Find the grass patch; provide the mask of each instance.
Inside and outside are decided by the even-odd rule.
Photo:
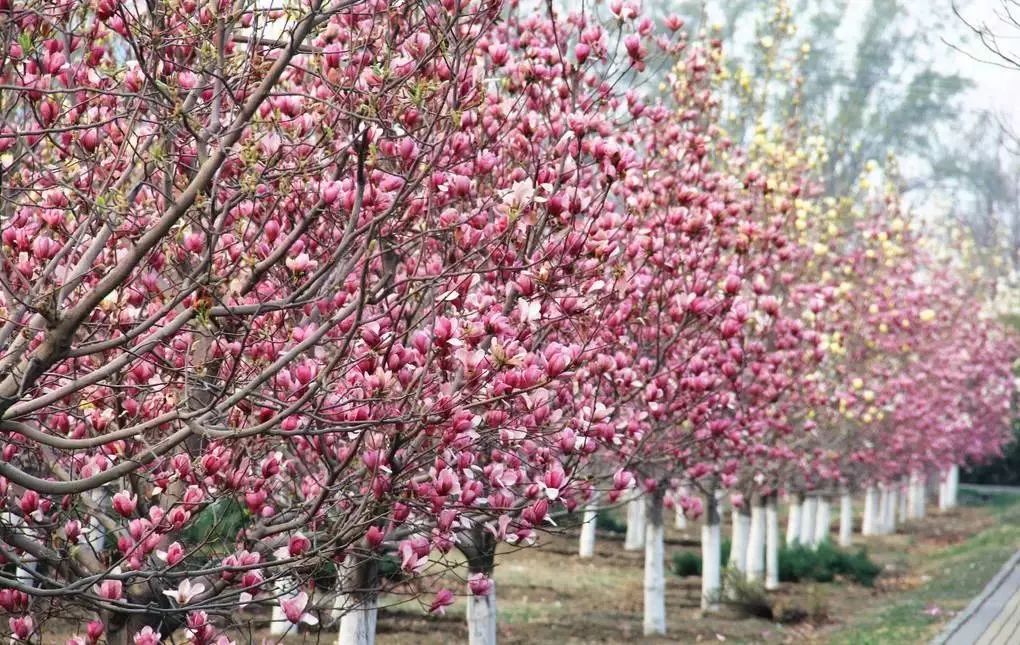
[[[992,495],[984,503],[996,520],[996,524],[961,543],[925,554],[916,567],[920,575],[927,576],[928,580],[916,588],[890,597],[880,610],[852,617],[845,627],[833,634],[829,642],[841,645],[866,645],[890,643],[915,643],[928,641],[949,618],[950,614],[964,608],[983,588],[1020,544],[1020,496]]]

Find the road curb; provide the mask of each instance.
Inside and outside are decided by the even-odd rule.
[[[940,634],[930,641],[930,645],[945,645],[962,626],[999,588],[1005,580],[1009,576],[1020,561],[1020,549],[998,570],[982,591],[963,611],[959,612]]]

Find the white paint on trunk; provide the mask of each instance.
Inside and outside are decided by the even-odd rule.
[[[780,530],[779,526],[777,497],[774,492],[767,498],[765,512],[766,534],[765,545],[766,549],[765,560],[765,589],[770,590],[779,589],[779,564]]]
[[[946,511],[949,507],[949,476],[948,469],[938,472],[938,507],[940,512]]]
[[[926,515],[926,482],[927,478],[921,471],[915,471],[911,476],[910,482],[912,493],[912,504],[909,512],[912,519],[923,519]]]
[[[786,535],[786,544],[791,545],[799,541],[800,533],[802,509],[802,504],[796,496],[791,496],[788,506],[788,513]]]
[[[666,633],[664,548],[664,538],[662,492],[648,495],[648,502],[645,543],[644,594],[644,615],[643,626],[645,635],[662,635]]]
[[[905,513],[901,512],[900,518],[901,522],[905,519],[914,519],[917,506],[917,487],[916,485],[917,473],[912,471],[907,480],[906,487],[906,492]]]
[[[853,528],[853,514],[852,497],[849,492],[845,492],[841,495],[840,502],[840,514],[839,545],[842,547],[847,547],[852,545]]]
[[[677,492],[675,498],[675,528],[679,530],[688,530],[688,521],[680,502],[682,498],[686,497],[690,494],[686,487],[680,487]]]
[[[467,606],[467,620],[469,640],[469,645],[495,645],[497,641],[497,628],[496,593],[495,583],[493,582],[488,594],[480,595],[469,594]]]
[[[341,616],[337,645],[374,645],[375,639],[378,610],[378,601],[374,593],[360,598],[349,596],[345,597],[346,612]]]
[[[811,546],[814,542],[814,533],[817,520],[817,511],[818,501],[815,496],[808,496],[802,504],[800,533],[798,538],[800,543],[805,546]]]
[[[763,500],[757,498],[751,507],[750,524],[747,546],[746,565],[747,581],[761,581],[765,575],[765,556],[766,528],[765,505]]]
[[[959,478],[959,465],[954,464],[950,467],[947,485],[949,494],[949,507],[954,509],[958,504]]]
[[[627,527],[624,546],[625,550],[632,551],[642,549],[644,544],[645,528],[645,502],[643,494],[637,493],[635,497],[627,504]]]
[[[593,558],[596,540],[597,514],[597,500],[593,499],[586,506],[584,510],[579,541],[579,557],[584,558]]]
[[[889,490],[886,484],[879,484],[879,497],[876,527],[876,534],[886,534],[888,527],[888,518],[890,498]]]
[[[913,497],[914,490],[909,479],[905,478],[901,484],[897,487],[898,505],[899,511],[898,516],[898,520],[901,524],[907,521],[911,516],[911,510],[914,506]]]
[[[869,536],[877,534],[878,500],[878,491],[874,485],[869,484],[866,488],[862,521],[862,535]]]
[[[704,523],[702,527],[701,549],[702,555],[702,596],[701,607],[705,612],[718,611],[721,586],[721,550],[720,517],[717,501],[714,495],[708,495]]]
[[[897,522],[897,509],[900,505],[900,502],[904,497],[898,486],[894,485],[889,487],[888,513],[885,522],[885,534],[891,534],[896,532]]]
[[[732,521],[731,526],[731,547],[729,560],[727,566],[737,571],[742,573],[746,572],[747,562],[747,550],[748,536],[750,528],[750,517],[745,510],[733,507],[731,517]]]
[[[816,511],[816,522],[812,537],[812,546],[816,548],[822,543],[828,540],[830,536],[831,524],[831,506],[827,497],[818,497]]]
[[[684,512],[678,501],[676,505],[674,525],[677,530],[687,531],[688,527],[688,521]]]

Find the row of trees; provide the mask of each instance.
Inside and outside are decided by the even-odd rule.
[[[146,2],[0,0],[0,213],[3,223],[0,281],[1,603],[14,639],[43,643],[71,617],[82,624],[74,643],[156,643],[182,627],[195,644],[251,638],[243,606],[271,606],[277,632],[322,620],[346,643],[371,642],[380,591],[407,593],[438,613],[454,602],[454,591],[434,585],[434,575],[465,560],[471,641],[495,642],[494,566],[499,543],[530,544],[555,515],[641,496],[648,508],[646,632],[664,632],[662,520],[666,504],[705,518],[706,562],[718,561],[718,495],[725,489],[755,518],[751,544],[775,534],[777,492],[800,498],[863,491],[997,454],[1006,440],[1014,340],[982,312],[981,286],[965,269],[933,254],[898,198],[894,172],[875,169],[844,195],[824,195],[827,147],[805,133],[796,113],[774,124],[758,118],[748,142],[734,141],[723,126],[721,91],[727,77],[718,40],[689,40],[678,17],[656,23],[630,2],[593,3],[567,12],[497,0],[294,0],[275,5],[243,0]],[[719,592],[718,568],[704,578],[706,606]],[[765,568],[754,555],[746,565],[753,576]]]

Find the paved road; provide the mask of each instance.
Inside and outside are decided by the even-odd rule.
[[[1020,551],[1018,551],[995,576],[977,598],[947,626],[945,630],[932,641],[932,645],[1015,645],[1020,643]]]

